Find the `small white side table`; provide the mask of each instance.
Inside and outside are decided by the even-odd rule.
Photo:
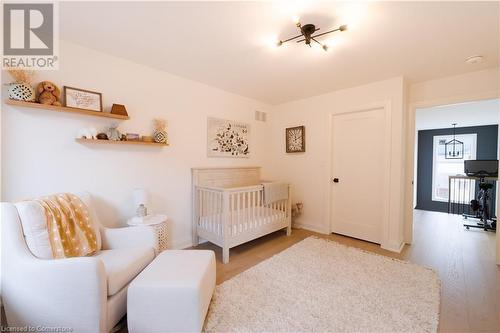
[[[167,249],[167,226],[168,216],[161,214],[157,214],[155,215],[150,215],[143,217],[135,217],[131,218],[126,222],[130,226],[135,226],[139,227],[144,226],[148,226],[152,227],[155,231],[157,235],[157,239],[159,252],[161,252]]]

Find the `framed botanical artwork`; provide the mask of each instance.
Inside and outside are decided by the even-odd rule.
[[[207,127],[207,155],[210,157],[223,157],[248,158],[250,154],[249,142],[250,128],[249,124],[234,121],[215,118],[208,118]]]
[[[305,152],[305,126],[298,126],[296,127],[286,128],[286,152],[289,153]]]
[[[102,94],[100,93],[72,87],[64,86],[64,95],[66,106],[76,108],[94,111],[102,112]]]

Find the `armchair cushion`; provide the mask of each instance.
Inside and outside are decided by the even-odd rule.
[[[112,249],[138,247],[153,247],[158,254],[159,249],[158,238],[154,228],[150,226],[142,226],[140,227],[105,228],[101,228],[102,246],[103,249]]]
[[[53,255],[50,243],[45,214],[42,206],[35,201],[23,201],[15,204],[21,221],[22,229],[26,242],[27,246],[34,256],[44,259],[52,259]]]
[[[114,295],[129,283],[154,259],[155,253],[152,247],[133,247],[129,248],[124,248],[108,250],[103,250],[92,256],[95,258],[101,259],[104,265],[107,277],[107,295],[110,296]]]

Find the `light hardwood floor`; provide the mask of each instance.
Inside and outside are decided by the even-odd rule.
[[[211,249],[215,251],[217,259],[217,284],[225,281],[294,244],[310,236],[315,236],[330,239],[340,243],[387,256],[406,260],[432,268],[439,274],[441,281],[441,298],[439,332],[500,332],[500,267],[495,264],[495,234],[477,230],[465,230],[462,226],[463,220],[459,217],[441,213],[415,210],[414,218],[414,243],[404,248],[400,255],[381,249],[378,245],[339,235],[324,235],[300,229],[294,229],[291,236],[287,237],[284,232],[280,231],[231,249],[229,263],[225,265],[221,262],[221,249],[207,242],[195,248],[198,249]],[[118,333],[127,333],[125,326]]]
[[[225,281],[294,244],[310,236],[316,236],[333,240],[340,243],[388,256],[410,261],[434,269],[439,275],[442,282],[439,332],[500,332],[500,267],[495,264],[495,234],[477,230],[465,230],[462,226],[463,220],[459,217],[441,213],[415,210],[414,239],[413,244],[404,248],[400,255],[381,249],[378,245],[339,235],[324,235],[301,229],[294,229],[292,235],[288,237],[281,231],[269,235],[230,250],[230,262],[224,266],[221,261],[221,249],[211,244],[205,243],[195,248],[198,249],[213,249],[217,257],[217,284]]]

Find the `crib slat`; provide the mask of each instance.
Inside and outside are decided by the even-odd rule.
[[[250,198],[250,202],[249,213],[250,226],[249,228],[253,229],[254,227],[255,220],[253,215],[254,209],[254,191],[251,191],[249,194]]]
[[[219,214],[219,208],[218,210],[219,200],[219,193],[215,192],[214,193],[214,223],[212,226],[212,231],[215,235],[216,234],[217,222],[218,218],[217,214]]]
[[[219,217],[217,214],[219,214],[219,193],[215,192],[214,193],[214,224],[212,227],[212,232],[215,234],[217,234],[217,224]]]
[[[220,192],[216,192],[215,195],[216,202],[215,203],[216,211],[214,227],[214,232],[217,236],[218,234],[218,230],[220,223]]]
[[[202,215],[202,199],[201,197],[203,192],[199,189],[197,191],[197,197],[198,203],[197,201],[198,206],[197,213],[197,225],[199,228]]]
[[[259,190],[259,209],[257,213],[258,216],[258,220],[259,226],[262,225],[262,211],[263,207],[262,207],[264,203],[263,204],[263,200],[262,196],[264,192],[263,190]]]
[[[227,195],[227,204],[226,208],[227,212],[227,217],[225,222],[224,231],[224,238],[229,237],[229,235],[232,235],[231,225],[232,221],[232,214],[233,208],[232,195],[233,194],[229,193]]]
[[[241,215],[240,232],[242,232],[245,230],[246,218],[246,194],[247,193],[243,192],[241,194]]]
[[[221,205],[222,200],[220,191],[217,194],[217,215],[215,228],[214,232],[215,232],[217,236],[219,233],[219,227],[221,223],[222,212]]]
[[[238,192],[236,195],[236,220],[237,224],[235,230],[236,228],[236,234],[239,233],[240,221],[240,201],[241,199],[240,194],[242,194]]]
[[[224,199],[224,193],[221,193],[221,215],[219,231],[219,237],[223,236],[222,235],[223,228],[224,224],[224,220],[227,213],[228,204],[225,204]]]
[[[252,191],[251,196],[251,214],[252,226],[255,227],[256,227],[255,210],[255,200],[256,192],[254,191]]]
[[[202,221],[201,222],[201,228],[203,229],[205,228],[206,212],[206,195],[205,191],[202,190],[201,193],[201,197],[200,204],[201,214],[203,217]]]
[[[217,192],[213,192],[212,195],[212,199],[213,199],[212,203],[213,207],[213,215],[211,228],[211,232],[214,233],[215,233],[215,229],[217,221]]]
[[[214,200],[213,202],[214,210],[213,220],[212,231],[215,235],[216,234],[216,230],[218,219],[218,192],[214,192],[213,194],[213,198]]]
[[[240,210],[241,208],[240,214],[239,233],[241,233],[243,232],[244,216],[245,198],[244,193],[240,193],[240,202],[241,200],[240,206],[241,204]]]
[[[226,222],[228,226],[229,227],[224,230],[230,230],[230,233],[228,234],[232,235],[233,233],[233,227],[232,225],[234,217],[233,215],[234,211],[234,195],[231,193],[229,196],[229,220],[227,221]],[[224,238],[225,237],[227,237],[230,235],[225,234]]]
[[[268,216],[268,220],[267,223],[273,222],[272,221],[272,217],[274,213],[275,207],[275,202],[274,202],[270,204],[270,211]]]
[[[211,198],[212,212],[211,217],[210,232],[214,233],[214,228],[216,217],[216,194],[215,192],[211,192]]]
[[[207,191],[206,194],[205,202],[206,206],[206,211],[207,213],[205,221],[205,229],[208,229],[209,224],[211,216],[210,205],[210,192]]]
[[[211,231],[211,227],[213,222],[214,215],[213,202],[213,197],[214,195],[212,191],[210,191],[209,194],[209,204],[210,214],[210,218],[208,222],[208,231]]]
[[[250,214],[250,192],[246,192],[245,194],[246,198],[246,208],[245,213],[246,217],[245,230],[250,229],[250,225],[249,225],[251,222],[249,212]]]

